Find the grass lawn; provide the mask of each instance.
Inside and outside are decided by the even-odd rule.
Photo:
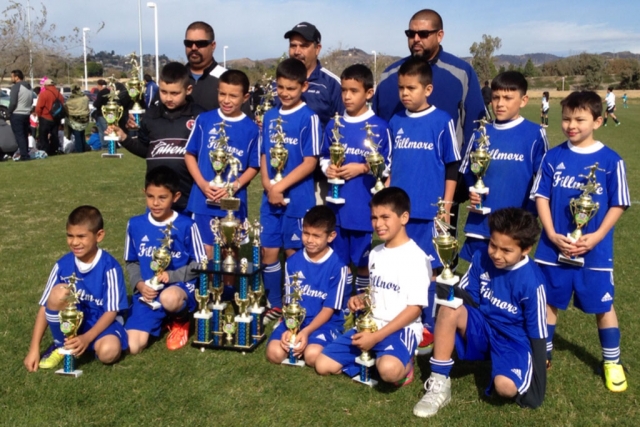
[[[554,365],[549,375],[546,403],[536,411],[519,409],[515,404],[482,396],[491,372],[487,363],[456,363],[453,372],[453,400],[437,417],[427,421],[412,416],[412,407],[423,394],[422,383],[429,374],[428,358],[418,359],[415,383],[401,389],[384,386],[372,390],[343,377],[320,378],[312,370],[268,365],[264,357],[264,345],[252,354],[218,351],[200,352],[190,347],[169,353],[162,338],[137,357],[128,356],[113,366],[104,366],[86,356],[78,362],[85,375],[77,379],[56,376],[50,371],[27,373],[22,364],[28,348],[38,302],[53,263],[68,250],[65,241],[65,224],[67,213],[80,204],[94,204],[104,213],[107,234],[102,246],[121,260],[127,219],[145,210],[141,191],[146,163],[127,152],[122,160],[101,158],[97,152],[23,163],[5,162],[0,165],[0,211],[2,215],[0,230],[0,425],[59,425],[284,425],[458,425],[581,426],[620,425],[637,426],[640,422],[640,345],[633,340],[640,334],[638,319],[640,291],[632,281],[640,276],[639,264],[633,261],[638,246],[640,214],[634,207],[624,214],[617,227],[615,252],[616,306],[621,326],[623,360],[628,368],[629,390],[618,395],[607,391],[597,369],[601,356],[594,319],[572,308],[561,314],[556,336]],[[640,134],[640,103],[631,101],[629,109],[618,108],[621,127],[610,125],[597,131],[596,136],[621,154],[626,162],[633,202],[640,200],[640,156],[635,145]],[[559,103],[551,106],[548,134],[551,146],[562,142]],[[258,216],[259,180],[251,186],[251,218]],[[532,100],[523,115],[538,123],[539,119],[539,100]],[[52,341],[48,332],[42,342],[43,349]]]

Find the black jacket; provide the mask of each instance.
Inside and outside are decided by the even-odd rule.
[[[219,108],[218,97],[219,78],[227,69],[223,67],[218,63],[214,59],[212,64],[204,70],[202,75],[196,82],[191,73],[189,74],[190,82],[193,87],[191,95],[196,103],[206,111],[210,111]],[[250,108],[249,100],[242,105],[242,110],[248,117],[254,118]]]

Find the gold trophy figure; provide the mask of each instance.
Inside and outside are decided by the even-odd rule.
[[[154,276],[151,279],[145,280],[144,284],[156,291],[160,291],[164,288],[164,284],[160,282],[159,278],[166,269],[171,264],[171,245],[173,241],[171,238],[171,230],[176,228],[169,222],[163,232],[165,238],[159,239],[162,242],[160,247],[153,250],[152,255],[151,270],[155,272]],[[158,300],[148,301],[142,296],[138,299],[154,310],[156,310],[161,307],[161,303]]]
[[[489,145],[489,138],[486,132],[486,125],[491,123],[484,118],[474,122],[481,124],[476,130],[481,134],[477,141],[477,148],[470,153],[470,169],[477,179],[474,186],[469,187],[469,191],[480,195],[481,198],[489,193],[489,187],[485,186],[483,179],[488,169],[491,160],[491,156],[487,149]],[[468,206],[469,211],[486,215],[491,212],[491,208],[483,206],[482,201],[480,204]]]
[[[343,137],[340,133],[340,127],[345,127],[340,122],[340,116],[337,112],[334,117],[334,126],[332,130],[332,142],[329,148],[331,164],[338,168],[339,168],[344,164],[345,158],[346,148],[345,144],[341,144],[340,141]],[[345,204],[345,199],[340,196],[340,186],[344,184],[345,180],[338,178],[332,178],[327,181],[331,186],[331,195],[326,197],[326,201],[335,204]]]
[[[235,322],[235,314],[233,306],[230,304],[226,306],[224,311],[223,320],[222,330],[225,335],[226,345],[233,346],[234,343],[233,338],[236,332],[237,326]]]
[[[226,123],[223,119],[223,121],[215,125],[219,127],[217,138],[215,140],[215,148],[209,152],[209,156],[215,175],[214,179],[210,182],[210,186],[220,188],[224,187],[224,182],[222,175],[228,164],[228,142],[229,138],[226,134]],[[212,201],[207,201],[208,204],[216,203]]]
[[[135,51],[129,55],[130,59],[129,62],[131,65],[131,79],[126,84],[129,96],[134,103],[132,108],[128,112],[133,115],[136,124],[136,128],[139,128],[141,115],[144,114],[145,110],[140,103],[145,92],[145,84],[139,79],[140,71],[140,67],[137,62]]]
[[[374,306],[372,295],[372,286],[369,284],[360,296],[364,305],[364,307],[356,322],[356,329],[358,333],[366,332],[371,333],[376,332],[378,328],[372,313]],[[378,382],[370,377],[370,368],[375,365],[375,358],[369,351],[363,350],[361,354],[356,358],[356,362],[360,367],[360,373],[352,378],[354,380],[363,384],[374,387]]]
[[[367,123],[366,121],[364,129],[366,134],[364,145],[371,150],[366,156],[366,160],[372,174],[377,179],[374,187],[370,190],[373,195],[384,188],[384,184],[382,180],[384,176],[385,168],[386,168],[384,158],[378,151],[378,145],[374,142],[374,138],[380,136],[373,133],[372,128],[376,126]]]
[[[299,279],[302,273],[298,272],[291,277],[291,283],[288,288],[291,291],[284,296],[285,302],[282,313],[286,328],[290,331],[289,348],[289,353],[287,358],[280,363],[285,365],[296,366],[302,367],[305,366],[305,362],[294,355],[294,352],[297,334],[306,316],[306,310],[299,303],[302,299],[301,292],[301,287],[299,283]]]
[[[256,107],[255,114],[255,122],[260,125],[262,124],[265,113],[271,109],[276,95],[274,88],[276,84],[275,79],[271,76],[269,76],[265,73],[263,76],[262,81],[264,93],[261,97],[261,103]]]
[[[68,290],[68,294],[64,299],[66,305],[64,309],[59,312],[60,328],[67,339],[75,337],[83,321],[84,313],[76,308],[79,301],[78,294],[76,288],[76,282],[82,279],[77,278],[75,272],[70,276],[63,279],[67,281],[65,288]],[[64,362],[63,369],[57,370],[55,374],[77,377],[82,375],[82,371],[75,369],[75,358],[71,350],[62,348],[58,350],[60,354],[64,355]]]
[[[101,107],[101,111],[105,120],[109,126],[117,125],[122,116],[124,111],[123,106],[117,104],[118,91],[115,85],[116,81],[113,75],[109,80],[108,87],[110,90],[109,94],[105,95],[108,99],[107,104]],[[121,158],[124,156],[120,153],[116,153],[116,144],[119,138],[115,131],[111,131],[110,133],[105,133],[104,140],[108,142],[108,153],[103,153],[102,158]]]
[[[454,287],[459,281],[459,277],[453,274],[451,267],[455,259],[459,249],[458,241],[449,231],[455,228],[443,220],[447,213],[444,206],[447,202],[439,198],[437,203],[438,211],[434,219],[437,236],[433,238],[433,243],[439,258],[443,266],[443,270],[441,274],[436,277],[436,282],[449,287],[448,295],[446,299],[436,297],[435,303],[456,309],[464,302],[459,298],[454,296]]]
[[[579,187],[582,192],[578,199],[572,198],[570,201],[569,206],[574,221],[576,225],[576,229],[572,232],[566,235],[574,243],[582,237],[582,230],[595,215],[599,209],[599,203],[593,201],[591,194],[596,193],[600,185],[596,180],[596,170],[604,171],[598,168],[598,162],[586,168],[590,172],[586,175],[578,175],[582,178],[586,178],[587,182]],[[560,254],[557,261],[581,267],[584,266],[584,257],[567,257]]]

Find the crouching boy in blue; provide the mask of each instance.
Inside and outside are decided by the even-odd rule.
[[[425,383],[426,393],[413,409],[415,416],[428,417],[435,415],[439,409],[448,404],[451,398],[451,381],[449,375],[454,363],[451,358],[454,348],[461,360],[492,360],[491,382],[486,393],[494,389],[501,396],[515,399],[519,405],[535,408],[542,404],[546,385],[546,300],[543,275],[528,256],[541,230],[534,216],[530,213],[518,208],[507,208],[496,211],[489,217],[490,239],[487,252],[476,250],[469,269],[461,281],[460,286],[465,294],[465,304],[456,309],[443,306],[439,308],[435,326],[433,354],[430,361],[432,374]]]

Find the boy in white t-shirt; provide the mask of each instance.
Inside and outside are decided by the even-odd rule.
[[[615,95],[613,92],[613,88],[611,85],[607,90],[607,94],[605,98],[605,101],[607,105],[604,116],[604,126],[607,126],[608,115],[613,119],[617,126],[621,125],[615,114],[616,106],[615,98],[616,99]]]

